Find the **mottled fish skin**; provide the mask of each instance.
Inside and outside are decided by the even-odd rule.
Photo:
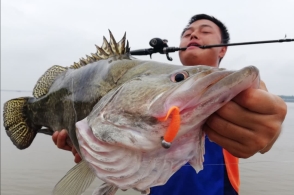
[[[81,163],[72,168],[54,189],[53,194],[75,194],[82,193],[93,180],[93,174],[107,183],[95,190],[95,194],[106,195],[114,194],[118,188],[122,190],[134,189],[146,194],[151,186],[162,185],[182,166],[188,161],[198,173],[202,168],[204,151],[204,134],[200,129],[206,118],[240,92],[251,87],[256,89],[259,85],[259,74],[257,68],[250,66],[238,71],[232,71],[200,65],[190,67],[136,59],[129,54],[129,46],[125,46],[125,37],[117,44],[112,35],[109,44],[104,37],[102,46],[97,48],[97,52],[68,67],[54,66],[47,70],[39,80],[34,89],[33,97],[23,97],[10,100],[4,104],[4,124],[7,134],[15,145],[20,149],[28,148],[37,133],[48,133],[67,128],[70,137],[69,144],[73,144],[83,159]],[[162,139],[170,123],[170,119],[161,123],[158,119],[165,116],[173,105],[179,108],[181,119],[180,129],[169,149],[162,148]]]
[[[69,133],[71,140],[76,148],[79,148],[76,138],[75,131],[75,122],[81,120],[89,114],[94,106],[104,95],[117,86],[117,81],[121,75],[131,67],[136,65],[132,60],[125,60],[123,64],[109,63],[106,61],[100,61],[92,63],[78,69],[70,69],[59,76],[55,81],[46,95],[40,98],[31,98],[29,102],[30,104],[29,108],[31,111],[29,116],[35,125],[41,125],[49,128],[55,130],[67,129]],[[121,70],[124,66],[125,69]]]
[[[70,137],[69,144],[73,144],[77,149],[79,148],[75,133],[75,122],[82,119],[88,115],[96,103],[106,94],[118,85],[118,80],[124,75],[127,70],[136,65],[129,53],[129,48],[125,33],[121,40],[117,43],[114,38],[110,30],[110,41],[108,44],[105,39],[101,47],[97,46],[97,52],[86,58],[81,58],[79,62],[68,67],[64,67],[57,65],[51,67],[40,77],[35,86],[33,92],[33,97],[21,97],[10,100],[4,103],[3,116],[4,126],[7,133],[13,143],[17,148],[22,149],[29,147],[37,133],[44,133],[52,135],[54,131],[59,131],[62,129],[67,129]],[[115,63],[117,60],[123,63]],[[41,128],[47,128],[42,130]]]

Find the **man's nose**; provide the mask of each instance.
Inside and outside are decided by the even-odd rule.
[[[193,39],[198,39],[197,33],[194,31],[195,32],[191,33],[190,39],[192,40]]]

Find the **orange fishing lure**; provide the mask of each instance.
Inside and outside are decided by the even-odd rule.
[[[181,119],[180,118],[180,112],[178,107],[174,106],[172,106],[169,110],[166,116],[161,118],[158,118],[159,121],[166,121],[171,115],[171,121],[165,134],[163,138],[162,143],[163,147],[168,148],[170,147],[172,141],[173,141],[177,134],[179,130],[180,126]]]

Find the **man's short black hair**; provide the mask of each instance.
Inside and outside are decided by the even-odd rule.
[[[201,20],[203,19],[208,20],[212,22],[218,26],[220,30],[221,33],[222,43],[229,43],[230,37],[229,33],[226,26],[220,21],[217,19],[215,17],[204,14],[199,14],[192,16],[188,24],[184,30],[183,31],[181,35],[182,36],[186,30],[187,27],[196,21]]]

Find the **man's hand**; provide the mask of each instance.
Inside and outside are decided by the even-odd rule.
[[[57,131],[56,130],[52,136],[53,141],[58,148],[65,150],[72,151],[72,152],[75,157],[74,161],[76,162],[74,163],[79,163],[81,161],[81,157],[80,156],[77,152],[75,148],[68,145],[66,141],[66,140],[68,136],[68,134],[66,130],[64,128],[63,130],[59,132]]]
[[[240,158],[247,158],[258,152],[263,153],[269,151],[278,137],[281,131],[281,127],[287,112],[287,107],[284,101],[278,96],[268,93],[264,83],[262,81],[259,89],[249,89],[242,92],[231,101],[229,102],[208,118],[207,122],[204,126],[204,130],[210,140],[220,145],[221,146],[233,155]]]

